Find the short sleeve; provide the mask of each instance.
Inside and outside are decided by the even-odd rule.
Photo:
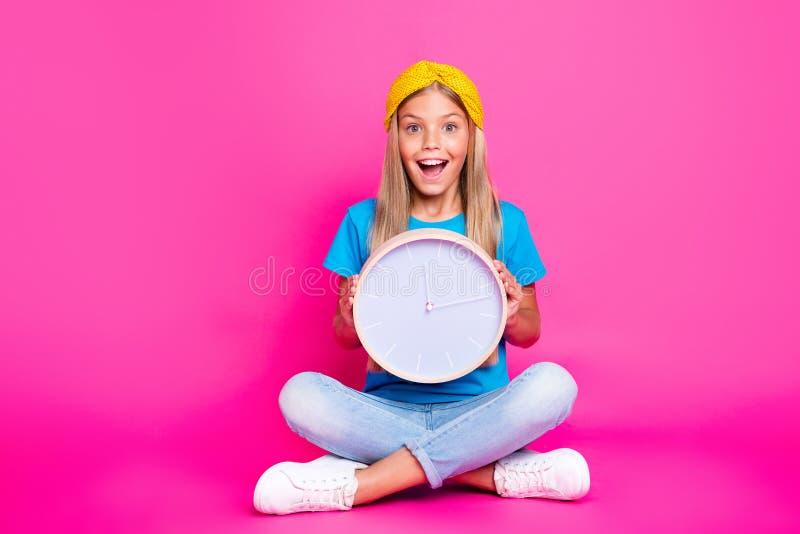
[[[546,269],[542,262],[536,246],[533,240],[528,224],[527,219],[523,212],[520,209],[517,224],[516,237],[508,251],[506,265],[511,273],[514,275],[520,285],[525,286],[537,281],[545,275]]]
[[[332,271],[346,277],[359,273],[361,267],[360,254],[360,244],[356,225],[348,209],[345,215],[334,238],[326,257],[323,262],[323,266]]]

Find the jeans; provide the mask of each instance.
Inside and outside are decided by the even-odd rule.
[[[530,366],[505,386],[469,399],[452,402],[419,404],[390,400],[349,388],[333,378],[317,372],[302,372],[291,377],[284,385],[279,396],[280,409],[291,430],[312,443],[336,455],[367,464],[371,464],[406,446],[420,463],[432,488],[441,487],[445,479],[489,464],[524,447],[549,430],[560,424],[569,415],[577,393],[577,386],[570,373],[556,363],[542,362]]]

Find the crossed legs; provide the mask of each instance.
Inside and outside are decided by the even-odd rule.
[[[427,482],[434,488],[441,486],[445,478],[489,491],[496,491],[493,477],[495,461],[523,447],[563,421],[571,410],[577,390],[574,380],[563,367],[550,363],[539,363],[528,368],[509,384],[469,406],[466,411],[434,427],[420,426],[420,411],[412,412],[378,403],[330,378],[316,373],[300,373],[288,381],[279,398],[282,412],[291,429],[315,444],[335,454],[368,464],[368,468],[355,470],[359,485],[353,504],[366,504],[398,491]]]

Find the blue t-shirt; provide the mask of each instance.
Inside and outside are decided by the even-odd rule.
[[[501,338],[498,347],[498,363],[489,367],[479,368],[455,380],[433,384],[410,382],[386,371],[380,372],[368,372],[363,392],[393,400],[416,403],[436,403],[462,400],[491,391],[510,383],[506,363],[505,339]],[[345,277],[358,274],[369,256],[368,239],[377,199],[371,198],[355,204],[348,208],[326,257],[323,262],[323,266]],[[542,278],[546,271],[533,240],[523,211],[511,203],[500,200],[503,223],[503,235],[497,247],[496,258],[503,261],[522,286],[528,285]],[[408,230],[423,228],[442,228],[465,235],[465,220],[463,213],[444,221],[426,222],[410,216]]]

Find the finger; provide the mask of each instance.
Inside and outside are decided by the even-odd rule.
[[[506,266],[501,263],[502,268],[499,270],[499,274],[502,280],[510,280],[515,281],[515,277],[509,271]]]
[[[507,293],[510,293],[514,295],[514,296],[518,296],[520,293],[520,288],[519,284],[515,283],[511,283],[507,281],[505,284],[506,289]]]

